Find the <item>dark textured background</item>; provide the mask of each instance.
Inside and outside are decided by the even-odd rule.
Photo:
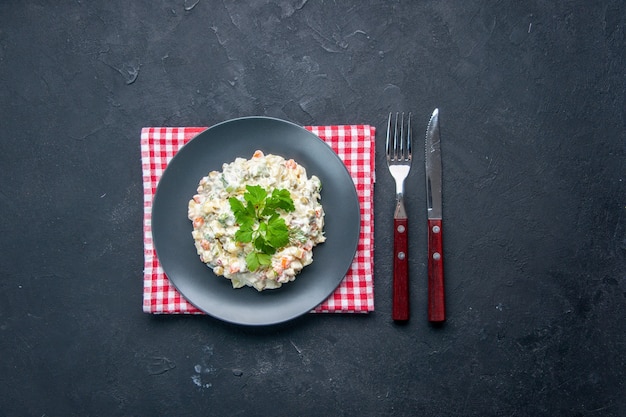
[[[625,7],[622,1],[302,1],[107,1],[7,1],[0,5],[0,416],[190,416],[194,415],[298,416],[626,416],[626,167],[626,110]],[[309,315],[284,325],[267,328],[241,328],[206,317],[153,317],[142,313],[142,196],[139,137],[142,126],[203,126],[246,115],[270,115],[303,124],[366,123],[378,127],[376,195],[376,312],[366,316]],[[433,107],[441,110],[444,177],[444,207],[448,321],[441,329],[430,326],[425,319],[425,227],[424,174],[419,153],[408,182],[412,319],[407,326],[395,326],[390,319],[391,218],[393,209],[393,183],[384,166],[382,143],[388,111],[413,111],[416,137],[421,137]]]

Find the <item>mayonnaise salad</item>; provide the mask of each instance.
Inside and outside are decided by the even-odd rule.
[[[264,153],[258,149],[251,159],[237,158],[233,162],[223,164],[222,171],[213,171],[201,179],[197,191],[188,204],[188,216],[194,225],[192,234],[199,258],[218,275],[231,280],[233,288],[253,287],[259,291],[278,288],[284,283],[293,281],[301,270],[313,261],[312,248],[326,239],[323,232],[324,212],[320,201],[321,181],[315,176],[307,177],[306,169],[292,159],[286,160],[281,156]],[[247,186],[260,186],[270,194],[275,190],[288,190],[295,210],[288,212],[276,210],[284,220],[289,232],[289,243],[273,252],[270,261],[252,271],[247,265],[246,257],[255,250],[252,243],[243,243],[234,239],[239,227],[229,201],[233,196],[245,204],[244,197]]]

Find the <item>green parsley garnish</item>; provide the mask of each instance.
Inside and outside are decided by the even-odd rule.
[[[288,190],[284,189],[274,189],[270,196],[265,189],[257,185],[253,186],[247,185],[244,197],[245,204],[236,197],[230,197],[229,203],[239,227],[235,234],[235,241],[242,243],[252,243],[254,250],[246,256],[246,263],[249,270],[255,272],[261,265],[266,266],[271,265],[271,257],[276,251],[289,244],[289,230],[283,218],[279,215],[278,210],[289,212],[294,211],[295,207]]]

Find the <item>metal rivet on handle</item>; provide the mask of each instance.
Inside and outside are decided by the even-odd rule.
[[[400,260],[404,260],[406,255],[405,254],[404,252],[399,252],[397,255]]]
[[[403,233],[405,230],[405,226],[403,225],[398,225],[397,230],[399,233]]]
[[[439,233],[440,231],[440,227],[438,226],[433,226],[432,230],[434,234],[435,233]]]
[[[436,252],[434,253],[433,254],[433,259],[435,260],[439,260],[441,257],[440,253]]]

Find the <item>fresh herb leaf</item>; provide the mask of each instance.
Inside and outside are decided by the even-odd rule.
[[[280,248],[287,245],[289,242],[289,230],[283,218],[281,218],[278,214],[274,214],[268,221],[267,226],[266,238],[270,245],[276,248]]]
[[[268,242],[263,236],[259,235],[254,241],[254,246],[257,250],[261,252],[269,255],[273,255],[276,251],[277,248],[274,247],[268,243]]]
[[[254,251],[249,253],[246,257],[246,263],[249,270],[253,272],[257,270],[261,266],[267,266],[271,264],[271,255],[259,252]]]
[[[253,272],[257,270],[258,269],[260,265],[259,258],[259,253],[255,251],[251,251],[246,257],[246,264],[249,270]]]
[[[236,231],[235,236],[236,241],[243,243],[247,243],[252,241],[254,232],[251,226],[245,225],[241,225],[239,229]]]
[[[295,210],[294,202],[291,198],[289,191],[285,189],[274,189],[270,197],[268,197],[262,214],[266,216],[270,216],[275,213],[277,209],[281,209],[287,212],[291,212]]]
[[[246,188],[247,192],[244,195],[244,199],[249,203],[256,207],[257,207],[264,201],[267,196],[267,192],[260,186],[257,185],[253,186],[247,185]]]
[[[247,217],[249,217],[247,213],[246,214],[246,209],[242,202],[238,199],[234,197],[229,198],[229,203],[236,220],[240,224],[244,222]]]
[[[289,243],[289,230],[283,218],[279,215],[278,210],[289,212],[294,211],[295,207],[288,190],[282,189],[274,189],[269,197],[267,191],[260,186],[256,185],[252,186],[248,185],[243,197],[246,204],[234,196],[229,199],[229,203],[239,228],[235,234],[235,241],[242,243],[252,243],[254,250],[246,256],[246,263],[249,270],[254,271],[261,266],[267,266],[271,264],[271,255]]]

